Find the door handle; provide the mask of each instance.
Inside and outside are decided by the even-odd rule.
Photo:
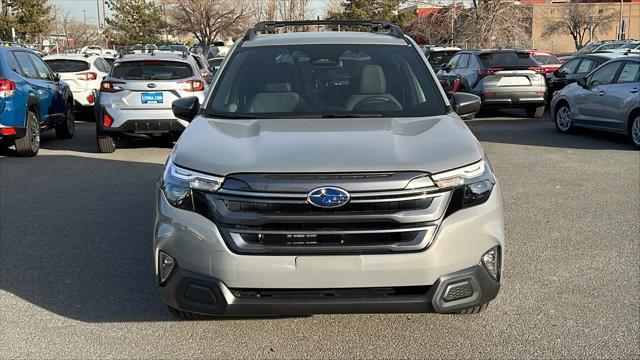
[[[632,93],[636,93],[640,90],[638,88],[634,88],[629,91]]]
[[[605,92],[601,90],[601,91],[598,92],[598,95],[601,96],[605,95],[606,93]]]

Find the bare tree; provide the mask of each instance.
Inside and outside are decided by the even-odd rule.
[[[278,20],[287,21],[308,19],[310,15],[310,8],[311,0],[253,0],[254,17],[256,21],[263,21]]]
[[[167,9],[166,10],[168,21],[175,30],[182,33],[192,33],[203,46],[204,54],[208,54],[209,48],[215,40],[238,35],[246,28],[246,22],[250,17],[252,8],[251,3],[247,0],[166,0]]]
[[[62,16],[58,16],[53,26],[56,33],[59,34],[63,34],[67,40],[65,47],[74,47],[78,48],[97,43],[99,40],[100,34],[96,27],[88,25],[84,22],[73,20],[71,13],[67,11],[63,11]],[[74,40],[75,46],[71,46],[70,40]]]
[[[460,23],[455,25],[464,30],[457,40],[460,43],[467,43],[479,48],[502,47],[516,47],[525,48],[531,46],[531,30],[532,8],[515,1],[485,0],[473,0],[473,7],[462,13],[459,19]]]
[[[460,26],[456,26],[459,22],[460,15],[464,12],[464,6],[460,3],[456,3],[445,7],[439,8],[429,14],[417,17],[413,22],[406,27],[406,32],[415,39],[422,41],[426,44],[439,44],[454,43],[455,39],[459,38],[462,29]]]
[[[609,10],[600,4],[574,2],[563,5],[559,18],[555,18],[548,21],[543,36],[549,36],[561,33],[569,33],[573,39],[576,49],[579,49],[585,45],[585,38],[589,35],[589,43],[598,32],[603,32],[609,29],[612,23],[615,21],[616,15],[613,10]]]

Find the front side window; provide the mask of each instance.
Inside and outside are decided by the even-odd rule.
[[[38,73],[36,69],[29,59],[28,54],[23,51],[15,51],[14,54],[19,65],[23,75],[28,78],[35,79],[39,79]]]
[[[640,81],[640,62],[627,62],[622,69],[617,79],[617,83],[623,83],[636,82]]]
[[[616,62],[609,64],[602,67],[597,70],[592,74],[589,82],[589,86],[595,86],[611,84],[619,68],[620,68],[621,62]]]
[[[559,69],[560,72],[568,75],[570,74],[574,74],[577,67],[581,60],[582,59],[574,59],[568,62]]]
[[[593,60],[584,58],[582,61],[576,72],[578,74],[587,73],[591,71],[594,67],[595,63]]]
[[[38,73],[38,77],[43,80],[52,81],[53,81],[54,77],[52,72],[40,57],[34,54],[30,53],[29,52],[29,56],[31,60],[35,66]]]
[[[543,65],[554,65],[561,64],[559,60],[553,56],[547,55],[532,55],[533,58],[538,64]]]
[[[115,78],[127,80],[175,80],[188,78],[193,76],[193,70],[190,64],[185,62],[154,60],[146,61],[130,61],[115,63],[111,72],[111,76]]]
[[[426,65],[412,47],[376,45],[324,45],[293,45],[273,47],[251,47],[243,48],[233,54],[207,105],[207,113],[212,116],[253,117],[287,117],[396,116],[400,117],[415,116],[429,116],[446,113],[446,106]]]

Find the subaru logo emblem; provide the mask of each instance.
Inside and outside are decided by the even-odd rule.
[[[312,190],[308,193],[307,198],[307,202],[310,204],[320,208],[336,208],[345,205],[350,199],[350,194],[345,190],[340,188],[334,187],[321,187]]]
[[[147,84],[148,88],[155,88],[156,86],[157,85],[153,83],[149,83]]]

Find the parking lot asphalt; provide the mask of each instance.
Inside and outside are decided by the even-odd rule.
[[[154,184],[170,150],[146,141],[131,141],[113,154],[97,154],[94,126],[90,123],[78,123],[75,139],[55,140],[52,133],[44,137],[41,151],[36,158],[16,158],[11,151],[0,152],[0,357],[5,358],[398,358],[640,358],[640,152],[633,150],[624,137],[582,131],[572,136],[559,135],[550,121],[498,113],[467,123],[484,145],[502,186],[507,238],[505,275],[501,292],[485,313],[473,316],[426,314],[350,315],[176,321],[160,302],[154,284],[152,252],[152,228]]]

